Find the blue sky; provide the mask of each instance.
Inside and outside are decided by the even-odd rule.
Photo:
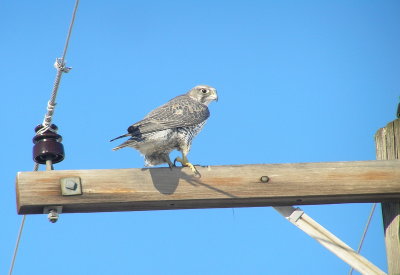
[[[400,2],[394,1],[205,1],[81,1],[67,56],[67,65],[74,69],[63,76],[53,122],[59,126],[67,158],[54,169],[110,169],[143,167],[143,159],[136,151],[129,149],[113,152],[109,139],[124,133],[127,127],[161,104],[198,84],[207,84],[218,88],[219,102],[210,104],[211,116],[202,133],[195,139],[189,158],[192,162],[210,165],[375,160],[374,133],[395,118],[400,84]],[[28,216],[13,274],[345,274],[350,269],[347,265],[283,218],[271,208],[215,209],[62,215],[58,223],[50,224],[44,215]],[[31,151],[34,126],[42,122],[55,76],[54,59],[61,56],[74,3],[70,1],[7,1],[0,2],[0,59],[0,87],[2,98],[0,113],[2,130],[0,213],[3,219],[0,237],[0,274],[8,271],[21,217],[16,214],[14,185],[16,172],[33,170]],[[313,218],[355,249],[358,244],[372,204],[346,204],[301,207]],[[361,253],[383,270],[387,270],[380,208],[378,206]]]

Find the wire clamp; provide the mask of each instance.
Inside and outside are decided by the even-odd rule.
[[[65,62],[64,62],[63,58],[56,58],[56,60],[54,64],[54,66],[57,70],[62,72],[67,73],[73,68],[71,67],[67,67]]]

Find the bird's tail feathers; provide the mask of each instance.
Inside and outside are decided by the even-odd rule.
[[[129,133],[122,135],[110,140],[110,142],[111,142],[118,139],[125,137],[131,136],[131,134]]]
[[[127,146],[126,144],[122,144],[118,146],[113,148],[112,150],[114,151],[118,150]]]
[[[125,147],[135,147],[136,141],[132,140],[133,139],[128,139],[128,140],[117,146],[112,149],[114,151],[118,150]]]

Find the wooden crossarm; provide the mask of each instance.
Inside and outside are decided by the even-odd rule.
[[[86,170],[65,170],[30,172],[19,172],[16,179],[17,209],[19,214],[40,214],[46,206],[62,206],[62,213],[87,212],[102,212],[148,210],[240,207],[345,203],[390,201],[400,199],[400,160],[386,160],[384,161],[364,161],[344,162],[238,165],[198,167],[201,177],[197,177],[187,168],[165,168]],[[82,185],[82,195],[63,196],[61,192],[61,179],[79,177]]]

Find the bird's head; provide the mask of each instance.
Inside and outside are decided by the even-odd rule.
[[[206,105],[213,101],[218,101],[218,97],[216,89],[210,86],[206,85],[198,85],[190,90],[187,94],[189,96],[197,101],[202,103]]]

